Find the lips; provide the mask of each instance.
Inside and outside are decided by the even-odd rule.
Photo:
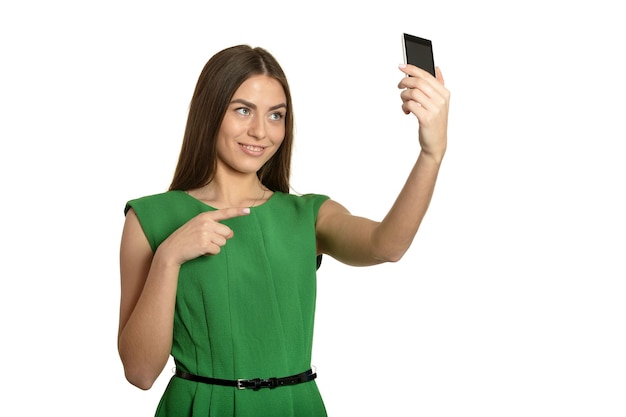
[[[255,156],[259,156],[263,154],[266,148],[266,147],[259,146],[240,143],[241,144],[239,144],[243,151],[247,154]]]
[[[246,145],[242,144],[241,146],[251,151],[255,152],[259,152],[264,150],[265,148],[263,147],[250,145]]]

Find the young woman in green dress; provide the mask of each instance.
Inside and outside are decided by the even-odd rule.
[[[318,417],[327,415],[310,364],[315,306],[315,278],[321,255],[326,254],[346,264],[364,266],[400,260],[409,247],[429,206],[447,143],[447,121],[450,95],[438,68],[436,77],[412,65],[400,66],[402,76],[399,85],[403,112],[418,117],[420,151],[405,184],[386,216],[380,222],[355,216],[339,203],[321,194],[291,195],[289,179],[293,134],[292,100],[287,80],[278,62],[266,50],[242,45],[221,50],[208,61],[200,76],[192,98],[179,161],[169,191],[128,201],[120,249],[121,295],[118,348],[128,382],[142,389],[150,389],[172,355],[177,366],[158,406],[156,416],[245,416]]]

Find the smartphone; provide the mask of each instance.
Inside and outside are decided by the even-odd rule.
[[[403,33],[402,42],[403,40],[404,59],[404,63],[414,65],[429,72],[435,77],[435,69],[432,45],[432,41],[405,33]]]

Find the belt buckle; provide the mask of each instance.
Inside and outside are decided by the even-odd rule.
[[[251,388],[255,391],[257,391],[263,388],[275,389],[278,385],[277,377],[270,377],[272,378],[264,379],[257,378],[251,379],[237,379],[236,381],[237,385],[237,389],[241,390]]]

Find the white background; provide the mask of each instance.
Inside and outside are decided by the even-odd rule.
[[[126,383],[116,349],[119,290],[118,255],[124,204],[129,199],[165,190],[173,175],[192,91],[203,65],[217,50],[239,43],[265,47],[279,59],[291,82],[297,128],[292,180],[295,191],[326,193],[360,215],[380,220],[390,206],[417,156],[416,119],[401,112],[399,94],[402,31],[429,38],[452,95],[448,150],[431,207],[411,249],[400,263],[367,268],[349,268],[327,257],[320,271],[314,356],[319,386],[331,416],[626,416],[626,317],[624,113],[625,75],[623,14],[618,2],[599,0],[591,2],[535,1],[514,2],[474,1],[289,2],[240,0],[218,2],[49,1],[6,1],[0,7],[0,151],[2,260],[0,298],[3,415],[152,416],[171,371],[169,365],[151,391],[144,392]]]

